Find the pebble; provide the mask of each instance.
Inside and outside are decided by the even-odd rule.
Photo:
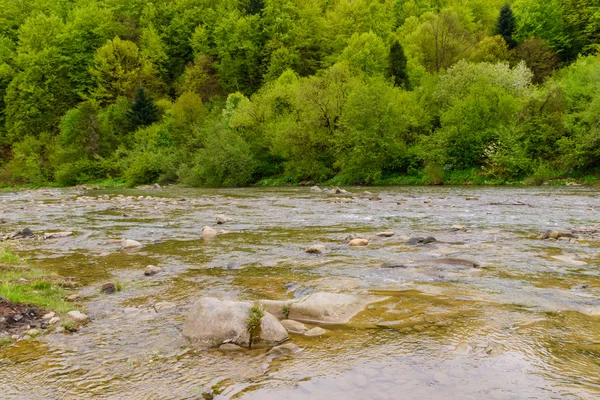
[[[52,317],[54,318],[50,319],[48,323],[49,325],[53,325],[59,322],[60,322],[60,318],[58,317]]]
[[[89,319],[87,315],[82,313],[79,311],[69,311],[68,314],[74,321],[79,322],[85,322]]]
[[[26,334],[27,335],[31,337],[34,337],[40,334],[40,330],[38,329],[31,329],[27,331]]]
[[[65,298],[68,301],[75,301],[80,299],[80,296],[77,294],[72,294],[74,295],[70,295]]]
[[[55,312],[50,312],[46,314],[41,318],[45,320],[50,320],[56,316]]]
[[[232,219],[227,217],[223,215],[218,215],[216,218],[216,223],[219,224],[223,224],[234,221]]]
[[[321,245],[315,245],[308,247],[305,251],[306,253],[313,254],[323,254],[327,251],[326,250],[325,246]]]
[[[350,246],[367,246],[369,243],[370,242],[366,239],[362,239],[358,238],[356,239],[352,239],[349,243]]]

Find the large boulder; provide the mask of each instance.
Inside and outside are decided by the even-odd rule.
[[[183,335],[190,340],[193,346],[200,347],[215,347],[225,343],[232,343],[244,347],[249,347],[250,336],[247,324],[250,314],[251,303],[245,302],[224,301],[214,298],[203,298],[193,303],[183,327]],[[275,317],[266,311],[260,322],[260,332],[258,338],[253,342],[252,347],[269,347],[277,345],[288,339],[287,331]]]
[[[354,316],[364,309],[368,304],[383,300],[381,297],[319,292],[310,295],[306,298],[298,302],[292,304],[288,318],[293,320],[317,323],[322,323],[337,324],[346,323]]]

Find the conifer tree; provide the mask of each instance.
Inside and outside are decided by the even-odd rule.
[[[515,18],[511,8],[509,4],[505,4],[501,9],[494,33],[502,36],[510,49],[516,46],[516,43],[512,36],[515,28]]]
[[[390,47],[390,63],[391,73],[394,77],[394,81],[396,86],[401,87],[407,89],[409,84],[408,79],[406,68],[407,64],[407,59],[402,46],[399,41],[396,40]]]
[[[146,95],[144,88],[137,88],[136,95],[131,110],[130,116],[131,126],[134,131],[138,128],[150,125],[158,120],[158,110],[152,99]]]

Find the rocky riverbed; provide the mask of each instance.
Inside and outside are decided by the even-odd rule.
[[[357,188],[184,189],[151,187],[127,190],[54,189],[0,193],[0,237],[29,262],[76,283],[77,306],[90,320],[76,332],[56,333],[49,329],[0,349],[0,392],[3,398],[53,398],[194,399],[199,398],[448,399],[597,398],[600,394],[600,237],[598,189],[579,187],[488,188],[465,187]],[[251,347],[245,330],[252,306],[264,311],[262,337]]]

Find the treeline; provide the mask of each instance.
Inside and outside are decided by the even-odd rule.
[[[526,179],[535,183],[561,176],[595,174],[600,163],[600,7],[597,0],[470,0],[114,0],[8,0],[0,3],[0,184],[55,184],[70,185],[113,178],[133,185],[152,182],[218,186],[310,181],[340,184],[510,182]]]

